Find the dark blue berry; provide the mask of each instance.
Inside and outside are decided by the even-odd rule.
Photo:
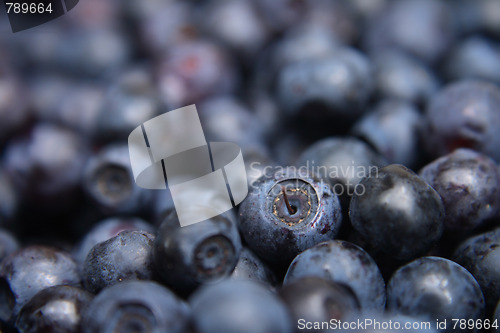
[[[277,284],[276,277],[268,265],[264,262],[250,250],[244,246],[240,253],[238,261],[233,271],[229,277],[233,279],[238,279],[251,280],[271,285]]]
[[[482,319],[484,310],[484,300],[479,286],[474,278],[466,269],[452,261],[438,257],[421,257],[398,269],[391,278],[387,287],[387,302],[388,310],[398,312],[412,316],[425,318],[433,322],[437,320],[451,322],[453,318],[475,319]],[[447,325],[447,332],[457,332],[452,325]],[[475,330],[462,330],[468,333]]]
[[[105,289],[96,296],[82,316],[83,328],[82,333],[113,332],[127,332],[182,333],[187,331],[188,320],[190,313],[189,306],[168,289],[152,281],[128,281]]]
[[[81,316],[93,299],[93,295],[82,289],[75,287],[63,285],[46,288],[40,291],[26,304],[22,308],[16,320],[16,326],[21,333],[55,332],[76,333],[81,332],[82,327],[86,323],[82,323]]]
[[[0,296],[2,307],[0,312],[2,320],[7,320],[11,314],[17,314],[20,309],[37,293],[42,290],[49,287],[63,284],[68,285],[79,286],[81,281],[76,264],[69,254],[49,247],[39,246],[30,246],[12,254],[2,261],[0,269]]]
[[[266,261],[286,266],[296,255],[320,242],[332,239],[338,234],[342,219],[340,204],[337,196],[333,194],[328,185],[318,178],[307,173],[296,169],[278,169],[273,170],[253,183],[247,197],[240,206],[240,231],[248,246],[258,255]]]
[[[349,210],[349,215],[353,226],[360,234],[366,242],[370,244],[373,248],[399,260],[408,260],[424,254],[439,240],[443,232],[444,208],[442,201],[438,193],[421,178],[412,171],[401,165],[391,165],[379,169],[378,173],[363,179],[358,185],[363,188],[363,193],[356,194],[352,197]]]
[[[181,293],[189,293],[201,284],[211,283],[220,280],[229,276],[236,265],[241,249],[241,243],[236,224],[227,214],[217,216],[196,224],[180,227],[176,213],[172,212],[165,220],[159,229],[154,245],[153,252],[154,262],[162,280],[177,291]]]
[[[459,81],[450,84],[434,96],[426,111],[422,131],[422,139],[426,149],[431,156],[439,157],[461,147],[473,149],[486,154],[500,162],[500,134],[500,88],[493,84],[483,81]]]
[[[123,281],[136,280],[154,280],[156,277],[156,271],[153,264],[152,249],[154,239],[153,235],[144,231],[124,231],[116,236],[94,246],[87,256],[83,266],[83,280],[85,288],[93,293],[97,293],[102,289]]]
[[[3,229],[0,229],[0,262],[6,257],[11,254],[15,252],[19,249],[20,246],[18,240],[12,233],[7,230]]]
[[[284,284],[286,285],[303,277],[310,276],[317,276],[334,282],[343,284],[349,287],[354,293],[358,299],[363,310],[370,310],[379,311],[384,308],[386,299],[385,283],[379,270],[376,264],[369,254],[357,245],[345,241],[335,240],[321,243],[299,254],[291,263],[284,280]]]
[[[194,329],[200,333],[231,333],[235,332],[246,333],[254,332],[269,333],[290,333],[294,331],[290,315],[283,302],[269,290],[262,285],[252,281],[236,280],[227,280],[216,284],[200,288],[190,299],[193,315]]]
[[[444,224],[447,231],[453,233],[461,233],[469,231],[482,225],[489,219],[494,218],[500,211],[500,173],[494,161],[485,155],[469,149],[458,149],[453,152],[434,161],[423,168],[420,172],[421,177],[431,185],[442,197],[446,213]]]

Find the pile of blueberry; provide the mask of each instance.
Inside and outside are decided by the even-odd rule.
[[[25,32],[0,34],[0,332],[163,332],[218,333],[365,332],[500,332],[500,130],[500,0],[81,0],[77,7],[59,19]],[[141,189],[133,180],[126,139],[133,129],[159,114],[196,103],[207,140],[236,142],[242,149],[248,175],[249,195],[237,208],[200,223],[181,227],[169,192]]]

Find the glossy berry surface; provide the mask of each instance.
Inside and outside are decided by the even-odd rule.
[[[369,254],[357,245],[345,241],[336,240],[321,243],[299,254],[291,263],[284,279],[284,284],[286,285],[306,276],[317,276],[338,283],[346,284],[355,294],[360,304],[362,309],[378,311],[384,308],[386,299],[385,288],[385,283],[379,270],[376,264]]]
[[[201,284],[212,283],[221,280],[230,275],[237,263],[241,249],[241,243],[236,224],[228,214],[216,216],[201,223],[180,227],[178,217],[174,211],[168,216],[160,227],[154,243],[153,256],[155,265],[163,282],[182,293],[189,293]]]
[[[259,179],[252,184],[249,194],[240,207],[239,227],[243,238],[251,249],[266,261],[281,265],[286,265],[300,252],[320,242],[334,238],[338,232],[342,219],[340,204],[338,198],[331,190],[327,184],[305,172],[293,169],[287,169],[276,171]]]
[[[0,296],[2,303],[1,319],[6,320],[13,314],[17,314],[22,307],[38,292],[48,287],[65,284],[66,285],[80,286],[81,280],[75,261],[65,252],[57,250],[53,248],[42,246],[30,246],[12,254],[2,261],[0,269]]]
[[[94,296],[86,291],[76,287],[62,285],[48,288],[42,290],[33,297],[21,310],[16,320],[16,327],[23,333],[49,332],[59,332],[76,333],[81,332],[83,324],[82,321],[82,314],[87,308]]]
[[[500,293],[499,289],[500,281],[500,267],[499,263],[500,257],[500,229],[496,228],[494,230],[471,237],[462,242],[457,248],[452,259],[467,269],[475,278],[481,287],[486,303],[488,312],[491,312],[500,298]]]
[[[438,193],[420,177],[410,170],[400,165],[390,165],[380,169],[377,174],[363,179],[360,183],[364,190],[363,194],[353,196],[350,203],[349,214],[353,226],[369,244],[377,250],[381,251],[397,259],[408,260],[424,254],[440,239],[443,231],[443,222],[445,214],[443,203]]]
[[[223,333],[239,332],[244,333],[248,332],[277,333],[294,332],[288,311],[283,302],[274,294],[261,284],[252,281],[232,280],[227,280],[216,284],[203,287],[192,296],[189,302],[192,308],[194,327],[197,332],[204,333],[218,332]]]
[[[457,233],[469,231],[482,225],[489,219],[494,218],[500,212],[500,175],[498,167],[492,159],[485,155],[469,149],[457,149],[453,153],[443,156],[424,167],[420,172],[421,177],[431,185],[441,196],[445,207],[446,215],[444,220],[445,228],[448,232]]]
[[[448,85],[432,99],[426,111],[422,132],[423,145],[432,156],[441,156],[451,152],[457,148],[470,148],[485,153],[497,161],[500,161],[500,153],[497,148],[500,144],[500,98],[500,87],[485,81],[458,81]]]
[[[315,276],[306,276],[289,283],[280,290],[279,295],[288,306],[294,318],[294,322],[298,323],[300,319],[310,322],[327,322],[333,319],[344,321],[351,320],[360,314],[360,306],[357,298],[350,288],[342,284],[337,283]],[[307,332],[318,332],[312,329],[303,331]]]
[[[463,267],[449,260],[438,257],[421,257],[398,269],[391,278],[387,286],[387,305],[389,310],[432,320],[441,320],[454,318],[481,319],[484,312],[484,299],[479,286],[473,276]],[[447,332],[454,332],[452,328],[448,326]]]
[[[186,303],[178,298],[175,294],[168,289],[154,282],[148,281],[128,281],[105,289],[94,298],[82,316],[83,328],[82,333],[109,332],[130,332],[177,333],[186,332],[190,310]]]
[[[87,256],[83,265],[83,282],[86,289],[94,293],[96,293],[102,289],[115,284],[130,280],[152,280],[156,279],[156,271],[153,265],[152,251],[154,235],[143,231],[123,231],[116,236],[94,246]]]

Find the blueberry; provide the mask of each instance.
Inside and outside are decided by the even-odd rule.
[[[500,160],[500,150],[497,149],[500,144],[500,88],[490,83],[483,81],[458,81],[448,85],[435,96],[426,110],[422,132],[422,139],[427,152],[435,157],[439,157],[461,147],[473,149],[486,154],[498,161]]]
[[[263,286],[255,282],[240,280],[226,280],[214,285],[202,287],[189,299],[192,309],[194,326],[197,333],[228,333],[237,332],[244,333],[248,332],[277,333],[294,332],[291,319],[286,307],[280,299]]]
[[[35,206],[48,210],[55,207],[60,210],[69,209],[78,197],[78,190],[82,175],[84,163],[88,155],[88,148],[85,141],[74,132],[62,127],[47,123],[40,123],[33,127],[27,136],[20,136],[9,143],[5,152],[5,170],[24,200]]]
[[[500,255],[500,229],[497,229],[471,237],[462,242],[457,248],[453,256],[453,260],[466,268],[475,278],[481,287],[486,300],[487,310],[491,313],[500,297],[500,265],[499,261]]]
[[[388,2],[386,6],[367,26],[364,42],[365,48],[371,52],[389,49],[403,50],[418,57],[427,62],[434,62],[440,59],[454,41],[456,32],[452,15],[448,2],[431,0],[405,0],[401,1]]]
[[[220,215],[196,224],[180,227],[176,213],[172,212],[165,220],[161,226],[155,239],[153,251],[154,262],[162,280],[177,291],[183,294],[188,294],[201,284],[213,283],[229,276],[236,265],[241,249],[241,243],[236,224],[227,214]]]
[[[0,198],[3,198],[0,202],[0,226],[4,227],[12,225],[17,215],[20,204],[19,194],[11,179],[3,169],[0,169]]]
[[[276,277],[267,264],[265,263],[249,249],[243,246],[238,261],[232,273],[231,272],[230,278],[234,279],[238,279],[251,280],[259,282],[273,286],[277,284]]]
[[[204,99],[211,96],[226,94],[232,92],[235,88],[237,84],[237,74],[231,59],[226,52],[215,44],[207,41],[193,41],[182,43],[175,48],[168,49],[165,55],[159,63],[156,70],[159,90],[161,97],[165,102],[170,110],[187,105],[200,102]]]
[[[352,130],[353,134],[362,138],[371,144],[379,152],[384,156],[388,163],[395,163],[404,165],[410,167],[417,165],[420,159],[419,131],[422,120],[422,116],[412,104],[397,100],[389,99],[391,100],[382,100],[374,109],[358,120]]]
[[[402,99],[412,103],[426,104],[431,97],[436,93],[439,87],[438,80],[430,69],[423,63],[417,59],[402,52],[394,51],[383,51],[374,55],[375,89],[377,95],[384,98],[393,98]]]
[[[367,144],[356,138],[350,137],[331,137],[320,140],[309,147],[301,154],[296,163],[299,166],[306,166],[312,172],[328,181],[335,193],[340,196],[350,197],[358,190],[357,185],[362,178],[371,174],[377,172],[378,168],[386,164],[385,160],[382,156],[371,149]]]
[[[100,143],[115,141],[125,141],[128,137],[131,131],[146,121],[158,115],[163,111],[151,71],[151,68],[144,66],[137,66],[126,69],[121,75],[117,77],[102,99],[98,114],[94,122],[93,139]]]
[[[123,281],[136,280],[152,280],[156,279],[156,271],[153,264],[152,253],[152,248],[154,239],[153,235],[144,231],[123,231],[116,236],[94,246],[87,256],[83,265],[83,280],[85,288],[93,293],[97,293],[102,289]]]
[[[364,178],[358,185],[363,188],[363,193],[356,194],[352,197],[349,210],[349,215],[353,226],[373,248],[399,260],[409,260],[426,253],[440,238],[443,231],[444,207],[439,194],[421,178],[412,171],[401,165],[390,165],[378,170],[377,174]]]
[[[168,289],[152,281],[127,281],[105,289],[96,296],[83,314],[82,319],[83,324],[82,333],[111,332],[130,332],[177,333],[186,332],[190,310],[187,304],[178,298]]]
[[[65,284],[68,285],[79,286],[81,281],[76,264],[69,254],[49,247],[39,246],[31,246],[23,249],[8,256],[2,261],[0,269],[0,304],[2,304],[0,314],[1,319],[6,320],[13,314],[17,314],[20,309],[38,292],[48,287]]]
[[[152,234],[155,232],[155,228],[150,224],[139,218],[127,217],[120,218],[118,217],[113,217],[98,222],[90,231],[89,230],[73,250],[73,256],[78,263],[83,263],[91,249],[98,244],[116,236],[123,231],[130,230],[145,231]]]
[[[494,161],[485,155],[469,149],[457,149],[453,153],[443,156],[424,167],[420,172],[421,177],[425,180],[441,195],[445,207],[446,215],[444,220],[445,228],[448,232],[457,233],[467,232],[484,224],[487,220],[495,217],[500,211],[500,173]]]
[[[360,306],[357,298],[350,288],[342,284],[337,283],[315,276],[307,276],[302,278],[297,279],[286,285],[280,290],[279,295],[288,306],[292,314],[294,322],[299,325],[301,321],[310,322],[329,322],[333,319],[341,321],[346,321],[354,319],[359,314]],[[311,329],[301,330],[302,332],[324,332],[321,330]]]
[[[54,332],[80,333],[83,325],[81,316],[92,300],[93,295],[80,288],[62,285],[47,288],[40,291],[27,303],[22,308],[16,320],[16,326],[21,333]]]
[[[493,316],[491,320],[492,324],[491,332],[496,333],[500,332],[500,328],[499,324],[500,320],[500,302],[499,300],[495,309]]]
[[[151,191],[145,190],[136,186],[131,167],[128,146],[124,143],[106,145],[89,159],[85,167],[83,181],[83,187],[88,197],[101,212],[107,215],[128,214],[133,214],[137,215],[145,212],[147,207],[152,204],[152,195]]]
[[[3,120],[0,124],[0,143],[3,144],[17,131],[23,127],[29,119],[30,114],[28,106],[27,100],[18,96],[24,96],[27,92],[26,88],[19,78],[14,73],[10,73],[10,69],[6,69],[0,68],[0,85],[2,88],[2,97],[0,100],[0,118]],[[0,60],[4,65],[4,63],[1,58]]]
[[[391,278],[387,287],[387,306],[389,311],[394,311],[413,316],[425,318],[433,322],[437,319],[451,323],[453,318],[461,318],[474,320],[483,318],[484,306],[484,300],[479,286],[474,278],[466,269],[450,260],[438,257],[421,257],[398,269]],[[452,325],[447,325],[447,332],[457,332]]]
[[[19,243],[17,239],[12,233],[5,229],[0,229],[0,262],[6,257],[11,254],[17,251],[20,247]]]
[[[450,80],[469,79],[479,79],[493,82],[499,85],[500,81],[500,44],[486,38],[479,36],[473,36],[464,40],[453,49],[447,61],[446,71],[446,75]]]
[[[339,200],[332,192],[328,185],[318,178],[300,170],[291,168],[286,169],[278,168],[253,183],[247,197],[240,206],[240,229],[242,236],[253,251],[266,261],[286,267],[297,254],[318,243],[334,238],[338,232],[342,218]]]
[[[341,119],[350,120],[362,113],[373,89],[371,63],[363,54],[356,50],[345,47],[335,49],[331,56],[324,58],[293,63],[285,67],[279,75],[277,86],[277,97],[288,117],[296,116],[302,113],[308,117],[333,117],[337,120]]]
[[[303,277],[310,276],[315,276],[346,285],[353,291],[358,299],[363,310],[381,310],[384,308],[386,299],[385,288],[385,284],[381,274],[377,266],[369,254],[357,245],[345,241],[335,240],[333,241],[323,242],[299,254],[291,263],[284,279],[284,284],[286,285]]]

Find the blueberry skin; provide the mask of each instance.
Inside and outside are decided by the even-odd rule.
[[[443,88],[432,100],[426,111],[422,131],[422,140],[425,148],[431,156],[440,157],[460,147],[473,149],[488,155],[497,161],[500,161],[500,151],[498,147],[500,143],[500,88],[485,81],[471,81],[467,80],[452,83]]]
[[[261,284],[246,280],[226,280],[214,285],[205,286],[196,291],[189,301],[192,308],[194,328],[198,333],[231,333],[235,332],[246,333],[254,332],[269,333],[290,333],[294,331],[291,318],[284,303],[274,294]]]
[[[23,200],[37,207],[48,210],[55,207],[60,212],[65,206],[68,210],[78,197],[78,191],[85,162],[88,156],[88,146],[84,139],[72,131],[60,126],[48,123],[37,123],[26,136],[21,136],[14,139],[7,145],[5,153],[5,170],[22,197]]]
[[[285,169],[278,168],[267,176],[263,176],[253,183],[248,195],[240,206],[239,225],[240,231],[249,248],[266,261],[286,267],[296,255],[320,242],[332,239],[338,234],[342,219],[340,204],[337,196],[333,194],[328,185],[318,178],[300,170],[291,168]],[[291,212],[287,208],[283,190],[284,188],[291,207],[296,210]]]
[[[438,90],[440,85],[438,80],[430,69],[420,60],[402,52],[391,50],[393,51],[384,51],[377,53],[373,56],[374,62],[375,88],[376,96],[384,98],[394,98],[422,105],[425,105],[428,101]]]
[[[140,218],[130,217],[112,217],[98,222],[92,229],[85,234],[83,238],[74,248],[72,252],[74,258],[80,265],[84,262],[88,254],[95,245],[108,240],[116,236],[123,231],[130,230],[144,231],[153,234],[156,232],[155,228],[150,224]]]
[[[401,165],[390,165],[380,169],[377,174],[363,179],[359,184],[365,192],[361,194],[356,194],[352,197],[349,209],[349,215],[354,229],[375,249],[400,260],[409,260],[425,253],[440,239],[443,231],[443,224],[445,213],[444,206],[439,194],[421,178],[412,171]]]
[[[484,299],[479,286],[473,276],[463,267],[450,260],[438,257],[421,257],[398,269],[393,275],[388,283],[387,290],[387,306],[388,310],[419,317],[425,317],[432,321],[437,319],[441,321],[445,319],[450,323],[452,318],[482,319],[484,311]],[[448,325],[446,332],[453,332],[453,326]]]
[[[453,43],[456,36],[453,15],[447,2],[430,0],[406,0],[402,1],[388,2],[384,9],[368,23],[363,43],[366,50],[370,53],[389,49],[402,50],[416,56],[424,61],[432,63],[440,59]]]
[[[82,186],[87,196],[99,211],[107,215],[139,215],[147,210],[152,204],[153,192],[136,186],[131,167],[128,146],[124,143],[117,143],[105,146],[88,160],[85,166]]]
[[[372,69],[370,60],[361,53],[353,49],[339,47],[334,50],[331,56],[324,58],[293,63],[282,69],[277,82],[277,99],[289,118],[302,114],[313,117],[315,113],[339,119],[350,120],[361,114],[364,110],[365,105],[371,95],[373,89],[372,76]],[[321,111],[318,105],[322,105],[325,110]]]
[[[20,199],[19,194],[14,185],[12,181],[3,168],[0,171],[0,196],[2,199],[0,202],[0,226],[5,227],[14,225],[14,221],[16,218],[20,204]]]
[[[38,292],[48,287],[65,284],[65,285],[80,286],[81,280],[76,264],[69,254],[50,247],[40,246],[31,246],[22,249],[10,255],[3,260],[0,267],[0,297],[2,300],[0,310],[0,319],[7,320],[11,315],[16,315],[23,306]]]
[[[152,280],[156,279],[156,271],[153,263],[152,254],[152,247],[155,236],[145,231],[123,231],[116,236],[94,246],[87,256],[83,265],[83,280],[85,288],[93,293],[97,293],[102,289],[123,281],[134,280]]]
[[[384,158],[379,154],[374,151],[365,142],[353,137],[329,137],[316,142],[307,148],[299,157],[295,165],[300,166],[308,166],[310,171],[315,173],[330,183],[335,193],[340,196],[351,196],[355,191],[357,185],[362,178],[377,171],[378,167],[381,167],[387,164]]]
[[[233,271],[230,276],[231,279],[236,279],[251,280],[272,286],[276,285],[277,281],[276,277],[266,263],[264,262],[249,249],[243,246],[238,261]]]
[[[500,84],[500,44],[486,38],[476,35],[468,38],[464,40],[453,49],[447,61],[446,72],[447,78],[451,81],[463,79],[477,79],[489,81]]]
[[[420,176],[430,184],[441,196],[445,207],[446,215],[444,221],[446,231],[453,233],[461,233],[469,231],[482,225],[489,219],[494,218],[500,211],[500,173],[494,161],[487,156],[472,150],[462,148],[437,159],[424,167],[420,172]]]
[[[47,288],[39,292],[26,304],[22,308],[16,320],[16,326],[21,333],[55,332],[80,333],[82,328],[81,316],[93,299],[93,295],[86,291],[76,287],[62,285]]]
[[[199,223],[181,227],[176,213],[172,212],[165,220],[159,229],[154,243],[153,252],[154,262],[163,282],[181,294],[188,294],[200,285],[219,281],[229,276],[235,267],[241,250],[241,242],[236,223],[228,213],[216,216]]]
[[[310,276],[315,276],[348,286],[355,294],[360,303],[362,310],[379,311],[384,308],[386,299],[385,283],[379,270],[376,264],[369,254],[360,247],[347,241],[335,240],[321,243],[299,254],[291,263],[284,279],[284,285],[287,285],[303,277]]]
[[[402,164],[410,168],[416,166],[420,159],[419,133],[422,120],[422,116],[419,112],[412,104],[398,100],[388,99],[378,103],[372,111],[364,115],[354,126],[352,130],[353,134],[367,141],[391,164]]]
[[[0,229],[0,262],[6,257],[20,249],[20,245],[17,238],[10,232],[9,231],[4,229]]]
[[[299,323],[300,319],[310,322],[326,322],[335,319],[342,321],[346,321],[354,319],[359,314],[360,306],[357,298],[350,288],[342,284],[337,283],[315,276],[307,276],[298,279],[286,285],[279,291],[279,295],[289,308],[295,323]],[[322,330],[306,329],[300,331],[307,332],[325,332]]]
[[[500,229],[497,228],[491,231],[474,236],[467,239],[458,246],[453,255],[453,260],[467,269],[475,278],[481,287],[486,303],[488,313],[491,313],[500,297]]]
[[[96,296],[83,314],[82,319],[83,324],[82,333],[113,332],[140,332],[163,333],[179,333],[186,332],[190,310],[187,304],[168,289],[152,281],[127,281],[105,289]]]
[[[500,321],[500,302],[498,302],[494,311],[494,313],[491,319],[492,320],[492,324],[495,323],[495,319],[496,321],[497,327],[495,328],[491,327],[491,332],[496,333],[500,332],[500,328],[498,325],[498,324]]]

